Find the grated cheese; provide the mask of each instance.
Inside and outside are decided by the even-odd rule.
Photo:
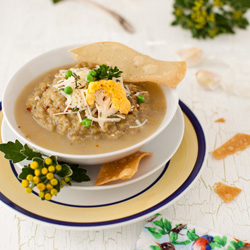
[[[126,95],[129,96],[131,95],[131,92],[128,86],[126,84],[125,87],[126,91],[125,89],[126,93]]]
[[[145,93],[148,93],[148,91],[143,91],[139,92],[137,92],[136,91],[135,96],[138,96]]]
[[[146,118],[143,123],[140,123],[139,120],[137,120],[135,121],[137,125],[135,126],[128,126],[131,128],[137,128],[141,127],[147,123],[148,121]]]
[[[53,115],[61,115],[76,114],[80,123],[85,118],[91,119],[92,123],[96,121],[103,130],[105,122],[119,122],[123,119],[127,119],[125,116],[121,115],[119,111],[115,110],[111,98],[106,96],[104,92],[100,90],[95,93],[95,105],[89,106],[86,100],[87,87],[87,83],[85,79],[91,69],[85,67],[83,68],[79,68],[77,69],[73,68],[69,69],[80,79],[77,79],[77,84],[78,88],[76,88],[76,80],[73,74],[66,79],[65,74],[68,70],[60,70],[58,74],[55,77],[56,83],[52,86],[57,89],[58,89],[59,93],[63,95],[66,99],[65,103],[66,107],[63,112],[56,113]],[[127,96],[131,96],[131,92],[128,85],[124,85],[122,77],[118,78],[113,78],[112,80],[120,83]],[[147,118],[142,124],[137,120],[135,121],[137,125],[135,126],[130,126],[130,128],[137,128],[142,126],[147,123]],[[68,86],[73,90],[71,94],[66,94],[63,89]],[[146,91],[142,91],[135,94],[136,96],[143,93],[149,93]],[[82,119],[81,113],[83,110],[86,116]],[[77,111],[73,111],[76,107]],[[133,107],[132,105],[131,111]]]

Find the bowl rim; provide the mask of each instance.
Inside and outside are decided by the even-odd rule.
[[[60,47],[44,52],[34,57],[19,68],[12,76],[8,81],[4,89],[3,94],[2,108],[5,120],[9,126],[18,138],[23,142],[27,144],[36,150],[43,152],[49,155],[55,155],[59,157],[66,158],[71,158],[77,160],[83,159],[89,160],[94,159],[105,158],[118,155],[123,154],[129,151],[132,151],[143,146],[149,142],[163,131],[169,124],[173,118],[177,111],[179,98],[177,88],[171,88],[164,86],[160,85],[161,88],[168,88],[173,97],[175,101],[175,106],[166,123],[164,124],[160,124],[157,130],[143,140],[137,143],[125,148],[105,153],[97,154],[82,155],[76,154],[68,154],[55,151],[45,148],[34,143],[26,138],[13,127],[11,123],[8,119],[8,113],[5,107],[5,101],[7,97],[6,93],[8,89],[9,83],[12,82],[16,75],[23,71],[28,65],[37,60],[52,53],[63,50],[69,50],[75,46],[79,46],[79,43]]]

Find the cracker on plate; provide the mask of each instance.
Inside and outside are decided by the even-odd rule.
[[[239,134],[237,134],[225,143],[220,147],[213,151],[213,156],[217,159],[222,159],[229,155],[233,154],[238,151],[242,151],[246,149],[249,145],[250,147],[250,135],[238,133]]]
[[[75,59],[84,62],[101,65],[101,64],[105,64],[109,66],[116,66],[123,71],[123,80],[127,82],[153,82],[157,83],[173,88],[177,86],[181,82],[185,75],[186,71],[186,62],[179,61],[179,62],[162,61],[150,58],[150,57],[139,53],[136,51],[120,43],[112,42],[99,42],[97,43],[89,44],[70,50],[75,55]]]
[[[224,201],[228,203],[232,201],[235,197],[239,195],[239,193],[243,190],[241,189],[236,187],[232,187],[227,185],[220,182],[219,181],[214,189],[214,190]]]
[[[152,153],[139,151],[135,153],[122,159],[108,163],[103,164],[98,174],[98,176],[95,183],[96,186],[105,184],[109,182],[121,179],[131,178],[137,171],[141,159],[145,156],[151,155]]]

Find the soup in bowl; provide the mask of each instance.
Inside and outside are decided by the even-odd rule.
[[[8,124],[22,143],[26,143],[37,150],[47,155],[57,155],[59,159],[68,162],[82,164],[100,164],[123,158],[137,151],[163,131],[168,125],[174,116],[178,106],[177,90],[151,82],[129,82],[123,81],[121,70],[114,67],[84,63],[76,63],[68,50],[74,46],[70,46],[51,51],[37,57],[25,65],[15,74],[5,88],[3,100],[3,108],[4,116]],[[104,80],[103,75],[110,77]]]

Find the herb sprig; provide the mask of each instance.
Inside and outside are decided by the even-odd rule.
[[[115,78],[119,78],[123,72],[118,69],[116,65],[113,69],[113,67],[110,67],[104,64],[101,64],[99,68],[94,70],[97,74],[96,76],[96,80],[106,79],[110,80],[114,77]]]
[[[98,67],[100,68],[95,69],[90,71],[88,77],[87,75],[86,79],[88,82],[91,81],[106,79],[108,80],[112,80],[112,78],[119,78],[123,72],[118,69],[116,65],[114,68],[112,66],[108,66],[104,64],[103,64]]]
[[[56,156],[51,156],[49,157],[40,153],[29,147],[27,144],[23,145],[17,140],[14,142],[9,142],[0,144],[0,151],[4,153],[4,157],[10,160],[14,163],[20,162],[24,160],[33,161],[29,164],[24,166],[21,172],[18,177],[22,181],[22,185],[26,188],[26,193],[31,193],[35,186],[40,192],[38,193],[42,200],[50,200],[53,195],[57,195],[65,184],[72,185],[71,181],[72,182],[78,182],[89,181],[90,179],[86,174],[87,171],[85,169],[79,168],[79,165],[73,164],[69,164],[62,162],[58,161]]]
[[[75,81],[75,89],[79,88],[79,84],[80,86],[81,84],[77,82],[80,80],[80,76],[73,72],[72,75],[74,77]]]
[[[198,39],[202,38],[204,39],[208,37],[213,38],[221,34],[226,33],[235,33],[235,28],[237,27],[245,30],[249,23],[246,17],[244,16],[250,6],[250,1],[242,0],[215,0],[211,1],[207,0],[186,0],[188,1],[180,0],[176,0],[174,4],[174,13],[175,19],[172,23],[172,25],[179,25],[183,28],[191,31],[193,37]]]

